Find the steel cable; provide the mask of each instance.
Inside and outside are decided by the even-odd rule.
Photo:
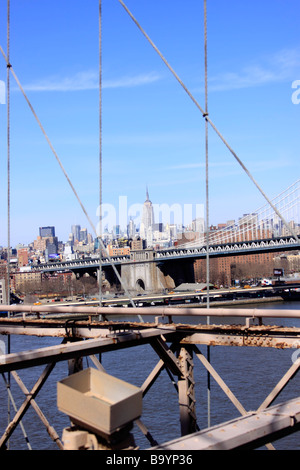
[[[83,204],[80,199],[78,194],[70,179],[49,138],[31,103],[28,98],[11,64],[9,64],[8,59],[1,46],[0,47],[0,51],[9,67],[11,72],[25,99],[39,126],[51,149],[59,165],[71,188],[74,194],[93,230],[96,235],[97,235],[96,229]],[[100,236],[100,246],[105,253],[120,283],[123,287],[126,294],[131,302],[132,306],[136,306],[133,301],[116,268],[114,263],[106,249]]]

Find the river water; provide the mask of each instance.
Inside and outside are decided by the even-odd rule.
[[[210,348],[210,362],[247,411],[256,410],[292,364],[292,349],[280,350],[269,348],[216,346]],[[157,442],[162,443],[180,436],[179,410],[177,393],[167,373],[163,371],[155,383],[143,399],[143,411],[141,419]],[[149,344],[123,350],[102,354],[102,363],[107,372],[134,385],[141,386],[148,374],[158,362],[158,357]],[[36,401],[50,423],[61,438],[63,428],[69,426],[69,417],[57,410],[56,399],[56,382],[68,376],[68,367],[66,361],[57,364],[43,388],[37,396]],[[214,425],[238,417],[239,413],[212,378],[210,388],[210,424]],[[22,420],[32,450],[58,450],[57,445],[53,443],[31,406]],[[207,427],[207,374],[197,357],[194,357],[194,373],[196,392],[196,410],[198,424],[201,430]],[[13,336],[11,340],[11,351],[14,352],[48,346],[61,343],[61,339],[53,338],[41,338],[25,336]],[[289,383],[273,404],[279,403],[299,396],[300,382],[300,372]],[[2,435],[7,425],[7,395],[4,381],[0,379],[0,434]],[[279,450],[300,450],[300,437],[298,433],[274,442],[275,448]],[[19,371],[19,375],[30,391],[44,367],[36,367]],[[22,432],[18,425],[9,442],[9,448],[14,451],[28,448]],[[277,309],[300,309],[300,302],[272,302],[264,304],[252,305],[250,307]],[[268,319],[263,323],[300,327],[300,319]],[[133,430],[136,443],[141,449],[149,448],[150,444],[135,424]],[[18,409],[25,397],[11,377],[11,390]],[[84,359],[84,367],[93,365],[88,359]],[[206,355],[207,346],[200,347],[201,352]],[[220,320],[216,321],[212,317],[210,323],[220,323]],[[177,321],[185,323],[187,318]],[[15,416],[12,408],[11,417]]]

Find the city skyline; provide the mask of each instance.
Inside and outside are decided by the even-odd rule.
[[[142,232],[141,229],[144,225],[143,219],[144,213],[141,218],[141,223],[136,226],[130,217],[126,226],[115,225],[108,231],[108,227],[104,227],[102,235],[103,241],[108,244],[121,239],[129,239],[140,238],[145,241],[150,240],[154,232],[164,232],[169,229],[170,240],[180,240],[184,233],[191,232],[205,236],[206,231],[204,218],[194,218],[189,225],[164,223],[160,222],[156,224],[154,216],[149,223],[149,214],[145,214],[148,221],[147,231]],[[270,219],[269,217],[261,218],[261,214],[255,212],[241,215],[237,220],[233,219],[220,222],[215,225],[211,224],[209,229],[211,242],[218,244],[225,233],[224,243],[226,243],[226,238],[231,236],[238,230],[240,234],[250,232],[254,233],[255,231],[259,234],[257,238],[269,238],[269,235],[277,237],[282,235],[291,234],[282,220],[281,221],[275,213]],[[80,243],[87,244],[96,242],[97,237],[93,237],[86,227],[82,227],[78,224],[72,224],[66,239],[55,236],[56,231],[55,226],[38,227],[38,233],[33,240],[26,244],[20,242],[15,245],[11,245],[11,248],[20,248],[35,244],[39,239],[48,238],[55,242],[57,248],[57,243],[63,243],[65,246],[71,243]],[[299,235],[300,231],[300,222],[291,219],[288,223],[292,230]],[[147,203],[151,203],[147,189],[147,198],[144,204],[146,207],[146,212],[154,210]],[[196,238],[195,242],[201,240],[201,244],[205,244],[205,238]],[[0,245],[0,247],[6,249],[7,247]],[[263,233],[268,233],[268,235],[263,235]],[[155,243],[159,245],[159,240]]]
[[[117,1],[103,2],[103,201],[117,208],[119,196],[126,195],[130,206],[140,202],[147,184],[151,191],[151,201],[166,205],[205,204],[205,164],[204,119]],[[300,74],[300,44],[298,33],[299,2],[292,0],[287,3],[271,0],[238,2],[217,0],[208,4],[208,100],[209,116],[269,197],[273,197],[294,182],[294,175],[299,174],[299,149],[298,134],[300,105],[297,98]],[[11,5],[11,63],[92,220],[96,226],[99,201],[98,14],[98,2],[45,0],[41,2],[25,0]],[[90,226],[70,189],[13,78],[11,80],[11,245],[32,242],[39,226],[55,225],[60,239],[66,240],[71,226],[75,221],[94,235]],[[127,0],[126,4],[200,104],[204,104],[203,3],[193,0],[183,8],[181,2]],[[265,202],[251,181],[210,128],[209,133],[209,166],[210,224],[236,219],[243,213],[250,213]],[[0,245],[7,246],[6,189],[6,125],[6,105],[0,104],[1,130]],[[2,1],[0,44],[6,51],[6,24],[5,7]],[[0,59],[0,81],[6,80],[6,63]]]

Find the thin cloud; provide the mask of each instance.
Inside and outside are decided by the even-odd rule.
[[[225,176],[224,168],[227,168],[230,173],[230,174],[236,173],[236,171],[240,172],[244,171],[235,160],[231,160],[233,161],[209,162],[209,167],[218,169],[218,168],[222,169],[222,173],[220,175]],[[252,161],[249,166],[249,170],[255,172],[259,172],[263,171],[270,170],[270,160],[260,160],[255,162]],[[177,170],[204,169],[205,167],[205,163],[199,162],[195,162],[193,163],[187,163],[168,167],[168,170]],[[289,166],[291,163],[288,157],[283,159],[272,160],[272,169],[277,168],[281,168]],[[229,173],[226,173],[227,176]]]
[[[99,89],[99,76],[97,72],[93,71],[78,72],[74,76],[66,77],[53,76],[41,80],[24,85],[24,89],[28,91],[43,92],[53,91],[58,92],[67,92],[95,90]],[[153,83],[159,80],[161,76],[151,71],[150,73],[133,76],[122,77],[118,79],[103,80],[102,85],[103,89],[116,88],[125,88],[141,86]]]
[[[262,63],[255,63],[245,66],[239,71],[232,71],[223,73],[209,79],[209,91],[221,91],[261,86],[272,83],[280,82],[288,80],[293,80],[299,72],[300,54],[300,49],[284,49],[269,57],[264,59]]]
[[[186,169],[188,170],[190,169],[205,168],[206,164],[202,162],[194,162],[192,163],[187,163],[176,165],[171,166],[166,169],[171,170],[182,170]],[[234,162],[209,162],[209,167],[232,167],[234,164]]]
[[[140,86],[150,84],[157,81],[161,79],[161,76],[153,72],[148,74],[143,74],[132,77],[122,77],[121,79],[113,80],[109,80],[103,81],[103,88],[112,88],[133,87]]]

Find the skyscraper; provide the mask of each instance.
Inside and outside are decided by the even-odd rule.
[[[73,235],[74,239],[74,242],[79,242],[80,240],[80,234],[81,226],[79,225],[72,225],[71,227],[71,231]]]
[[[129,239],[134,239],[136,232],[136,228],[133,220],[130,218],[129,222],[127,226],[127,235]]]
[[[141,238],[146,239],[149,234],[149,229],[152,230],[152,226],[154,223],[154,213],[152,203],[149,198],[148,188],[146,188],[146,201],[144,202],[140,230],[140,234]]]
[[[44,238],[47,237],[55,237],[55,227],[53,226],[49,226],[45,227],[41,227],[39,228],[39,232],[40,236]]]

